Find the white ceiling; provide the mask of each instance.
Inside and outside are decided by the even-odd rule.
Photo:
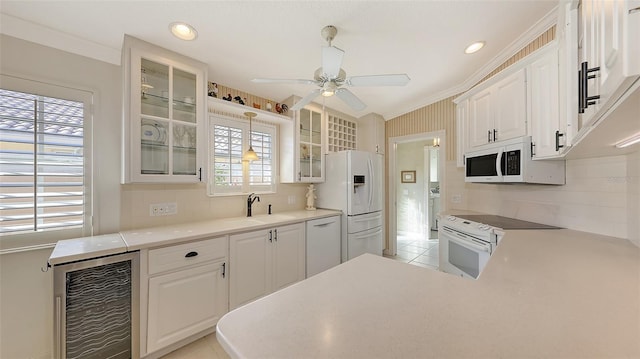
[[[401,87],[350,88],[369,107],[356,113],[335,97],[327,98],[325,104],[329,107],[357,117],[374,111],[389,119],[465,90],[553,23],[557,1],[553,0],[397,1],[54,1],[2,0],[0,29],[2,33],[113,63],[119,64],[123,35],[128,34],[197,59],[209,64],[209,80],[279,102],[293,94],[303,96],[315,88],[309,85],[273,85],[255,84],[249,81],[256,77],[279,78],[313,78],[313,73],[320,65],[320,51],[325,42],[319,34],[325,25],[336,25],[338,33],[332,44],[346,51],[343,67],[348,76],[393,73],[407,73],[411,79],[409,85]],[[199,34],[196,41],[186,42],[173,38],[167,27],[173,21],[185,21],[194,26]],[[487,41],[485,48],[472,56],[462,53],[468,44],[478,40]]]

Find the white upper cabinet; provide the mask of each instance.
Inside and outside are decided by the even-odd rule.
[[[325,113],[316,104],[310,104],[297,111],[292,111],[293,120],[291,124],[283,124],[280,128],[280,183],[296,183],[300,182],[317,183],[324,181],[324,155],[326,151]],[[290,107],[295,103],[293,97],[284,102]]]
[[[467,149],[468,145],[468,126],[467,126],[469,115],[469,100],[465,99],[456,104],[456,158],[458,167],[464,167],[465,165],[464,155]]]
[[[358,119],[358,149],[364,151],[375,153],[384,154],[385,152],[385,120],[381,115],[374,113],[370,113]]]
[[[558,62],[558,50],[554,46],[541,58],[532,63],[529,67],[529,108],[532,143],[532,156],[536,159],[558,157],[564,148],[566,132],[566,126],[561,124],[559,113],[559,85]]]
[[[206,111],[206,87],[207,65],[126,35],[123,50],[124,87],[123,156],[122,183],[193,183],[202,181],[202,175],[204,135],[204,123]]]
[[[640,74],[640,0],[581,0],[578,6],[578,20],[576,26],[578,30],[578,57],[575,71],[579,73],[578,101],[581,127],[585,127],[604,114],[627,89]]]
[[[524,68],[490,86],[476,93],[469,98],[469,146],[473,147],[526,135],[527,126],[526,99],[526,73]]]

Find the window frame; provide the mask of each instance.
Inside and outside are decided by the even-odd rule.
[[[83,180],[84,184],[83,195],[83,224],[81,228],[58,228],[36,231],[0,234],[0,253],[12,252],[32,249],[53,247],[57,241],[67,239],[93,235],[94,199],[95,195],[93,173],[93,109],[94,95],[91,91],[43,82],[5,74],[0,74],[1,87],[7,90],[75,101],[83,103],[84,110],[83,131]]]
[[[216,125],[238,128],[242,130],[242,153],[244,154],[249,148],[248,134],[249,130],[249,121],[245,119],[238,119],[216,114],[210,114],[208,127],[207,170],[208,177],[207,186],[207,196],[212,197],[237,196],[245,196],[251,193],[264,194],[275,194],[277,191],[278,177],[278,125],[252,120],[252,132],[263,132],[271,135],[272,173],[272,182],[270,186],[258,185],[250,185],[249,180],[249,163],[242,160],[242,183],[240,191],[228,191],[220,190],[220,187],[215,186],[214,162],[213,153],[215,142],[213,131]]]

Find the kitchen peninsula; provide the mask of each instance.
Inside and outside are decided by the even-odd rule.
[[[565,358],[604,357],[640,357],[640,249],[626,240],[562,229],[552,231],[530,230],[508,231],[479,279],[475,281],[366,254],[228,313],[217,324],[217,339],[233,358],[279,357],[388,358],[476,358],[561,357]]]

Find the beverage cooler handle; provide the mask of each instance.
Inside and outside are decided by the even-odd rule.
[[[63,353],[62,332],[61,334],[62,329],[61,325],[62,317],[61,319],[62,314],[61,307],[61,297],[56,295],[55,302],[55,349],[57,349],[56,358],[64,358]]]

